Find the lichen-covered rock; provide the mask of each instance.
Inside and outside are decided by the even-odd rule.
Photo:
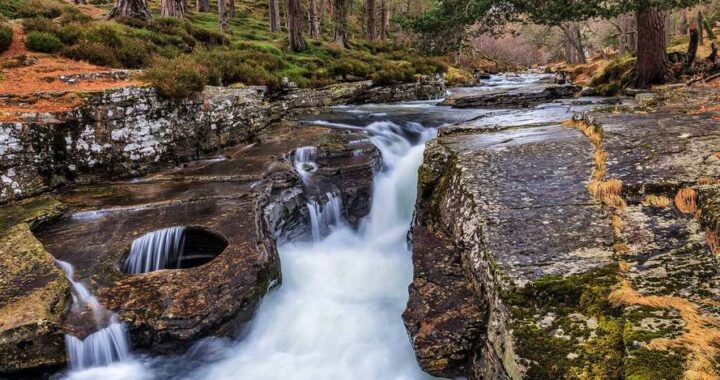
[[[5,209],[0,212],[0,309],[0,374],[9,374],[30,370],[38,371],[51,370],[66,363],[63,335],[61,328],[64,318],[65,305],[69,295],[69,286],[62,272],[56,267],[52,256],[32,234],[30,226],[59,215],[62,211],[62,206],[51,197],[26,201],[10,210]]]
[[[551,126],[493,131],[488,129],[444,134],[428,145],[421,170],[416,222],[412,229],[413,253],[416,271],[405,316],[414,345],[431,349],[417,352],[422,367],[444,377],[466,376],[472,379],[562,378],[583,372],[593,373],[593,356],[612,358],[620,356],[621,345],[601,344],[601,340],[619,336],[617,326],[610,322],[599,329],[597,321],[612,321],[614,311],[602,297],[615,281],[612,251],[613,238],[607,215],[590,197],[584,186],[592,170],[592,145],[577,131],[555,125]],[[469,294],[454,302],[431,304],[431,300],[453,295],[467,287]],[[461,273],[447,271],[445,261],[457,257]],[[449,353],[455,360],[442,361]],[[432,280],[433,286],[422,285]]]
[[[71,111],[56,113],[25,113],[17,115],[17,122],[0,122],[0,203],[28,197],[67,183],[91,183],[113,178],[134,176],[163,169],[178,163],[198,159],[200,155],[241,142],[249,141],[270,124],[291,114],[312,112],[324,107],[346,103],[383,102],[438,98],[444,96],[445,86],[442,77],[427,77],[418,82],[391,86],[373,86],[369,81],[336,85],[321,89],[295,89],[279,95],[269,94],[265,87],[226,88],[208,87],[201,93],[187,99],[179,100],[164,99],[154,89],[146,87],[127,87],[104,92],[83,94],[83,105]]]
[[[557,99],[571,97],[580,92],[581,87],[570,84],[559,85],[553,84],[540,84],[528,87],[526,86],[513,89],[505,89],[486,91],[475,94],[462,94],[450,97],[440,104],[460,108],[506,108],[529,107],[535,106],[541,103],[551,101]]]

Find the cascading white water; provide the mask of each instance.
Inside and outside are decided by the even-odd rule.
[[[71,369],[80,370],[100,366],[105,366],[114,362],[124,360],[130,357],[130,347],[128,335],[124,325],[118,321],[116,316],[102,307],[98,300],[89,291],[83,284],[74,280],[74,267],[69,263],[57,260],[58,265],[64,272],[71,285],[71,289],[73,304],[73,311],[78,312],[84,307],[88,307],[92,312],[97,330],[82,340],[69,334],[65,334],[65,342]]]
[[[422,159],[423,143],[435,132],[416,125],[403,127],[387,122],[370,124],[367,131],[382,153],[385,170],[376,174],[372,210],[358,231],[343,223],[338,195],[326,194],[330,201],[315,205],[315,219],[320,237],[317,241],[290,243],[279,247],[283,273],[283,285],[266,297],[253,321],[250,331],[242,340],[222,348],[220,354],[214,353],[215,361],[174,373],[173,378],[199,380],[229,380],[233,379],[262,380],[292,379],[297,380],[415,380],[430,379],[419,369],[401,318],[407,299],[407,286],[412,280],[411,256],[406,243],[407,231],[411,222],[416,192],[417,170]],[[72,374],[71,379],[107,379],[140,380],[170,377],[165,373],[158,373],[158,368],[176,367],[169,357],[123,363]]]
[[[312,146],[308,146],[304,147],[296,148],[294,155],[294,167],[298,174],[300,175],[303,182],[307,182],[308,178],[319,168],[316,162],[315,163],[316,158],[317,148]]]
[[[127,359],[130,355],[130,348],[125,327],[122,323],[114,322],[104,328],[99,330],[82,340],[70,335],[65,335],[66,348],[70,359],[71,369],[78,370],[100,366],[105,366],[114,362]]]
[[[131,245],[130,252],[122,267],[123,272],[130,274],[134,274],[145,273],[169,268],[173,266],[177,268],[180,265],[184,242],[185,232],[185,227],[172,227],[148,233],[133,241]]]
[[[342,200],[339,194],[330,192],[325,194],[328,202],[322,203],[316,200],[309,201],[307,205],[309,214],[312,236],[314,241],[320,241],[321,238],[326,236],[331,232],[333,228],[340,226],[344,224],[344,219],[342,215]]]

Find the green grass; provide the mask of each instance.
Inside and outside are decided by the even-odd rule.
[[[93,20],[81,14],[76,7],[56,0],[6,0],[3,6],[10,17],[22,17],[26,32],[36,31],[52,35],[62,42],[60,54],[70,58],[88,61],[95,64],[123,68],[152,68],[158,64],[159,69],[153,71],[151,83],[177,78],[168,69],[176,59],[191,68],[185,60],[186,56],[207,67],[207,82],[229,85],[228,78],[239,81],[233,83],[276,85],[285,77],[303,87],[318,87],[345,80],[374,79],[383,84],[413,81],[420,75],[447,72],[447,65],[436,59],[408,58],[417,56],[415,49],[397,44],[356,40],[351,40],[352,48],[343,49],[330,42],[327,31],[319,40],[311,40],[306,36],[308,50],[298,53],[289,51],[286,31],[270,33],[266,2],[240,2],[235,17],[230,19],[228,33],[221,33],[216,13],[199,13],[191,10],[184,19],[159,17],[158,0],[151,0],[149,4],[154,17],[150,21],[134,20],[119,20],[113,21]],[[216,58],[218,54],[232,57],[232,61],[250,67],[263,67],[264,72],[252,73],[245,67],[235,70]],[[264,65],[266,60],[281,62],[271,68]],[[110,2],[99,7],[110,10]],[[211,10],[215,9],[216,3],[211,2]],[[177,94],[185,91],[167,91]],[[360,35],[360,31],[354,31],[353,35]],[[198,87],[189,85],[183,88]]]

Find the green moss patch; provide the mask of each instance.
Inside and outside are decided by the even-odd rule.
[[[527,361],[528,370],[525,376],[532,379],[623,379],[624,341],[624,321],[620,310],[609,304],[608,295],[617,281],[618,265],[612,265],[582,274],[567,276],[546,276],[507,296],[507,303],[513,319],[512,324],[516,353]]]

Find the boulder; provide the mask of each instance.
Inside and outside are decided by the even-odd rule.
[[[450,97],[440,104],[456,108],[502,108],[531,107],[539,104],[557,99],[571,97],[581,91],[581,87],[573,84],[537,84],[532,86],[527,86],[515,88],[485,91],[474,94],[466,94]]]

